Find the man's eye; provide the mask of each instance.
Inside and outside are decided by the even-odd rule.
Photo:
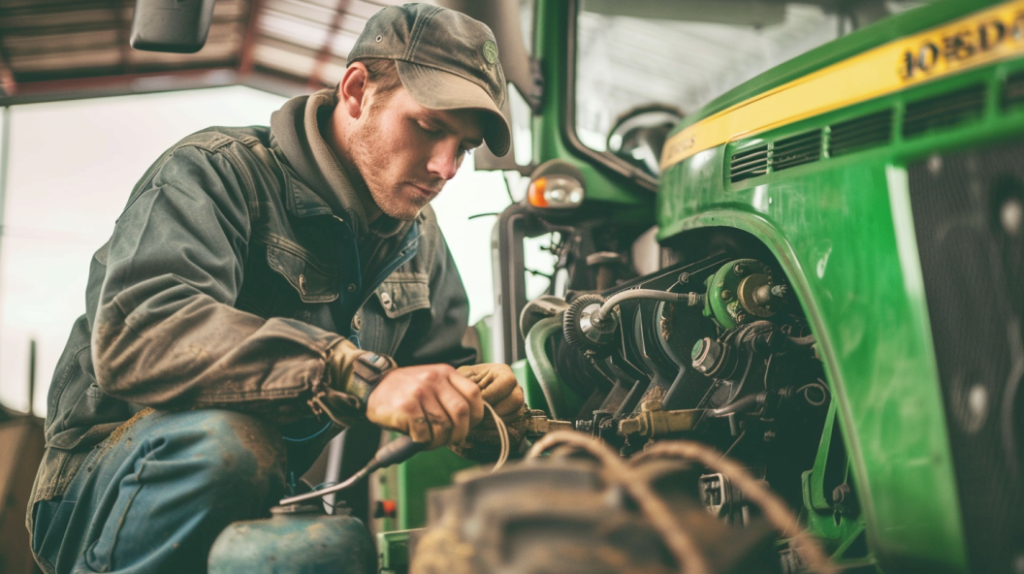
[[[442,134],[442,130],[433,128],[430,126],[422,124],[418,124],[419,128],[423,131],[429,135],[434,136],[438,136]]]

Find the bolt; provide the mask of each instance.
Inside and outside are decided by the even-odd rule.
[[[690,273],[688,272],[683,272],[679,275],[678,279],[678,282],[684,284],[688,283],[690,279]]]
[[[721,291],[721,298],[724,300],[729,300],[733,297],[733,293],[729,290],[726,289]]]
[[[1024,206],[1018,198],[1011,198],[1004,201],[1000,209],[1000,221],[1005,232],[1011,236],[1017,236],[1021,231],[1024,220]]]
[[[741,276],[745,275],[747,270],[745,266],[740,263],[738,263],[734,266],[733,271],[737,276]]]
[[[772,295],[779,298],[783,298],[788,292],[788,285],[776,285],[772,287],[770,291]]]

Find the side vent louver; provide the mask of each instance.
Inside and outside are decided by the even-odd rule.
[[[1008,77],[1004,85],[1002,95],[1002,104],[1004,108],[1024,103],[1024,73],[1018,73]]]
[[[832,125],[829,142],[829,155],[834,157],[859,151],[888,143],[892,134],[893,113],[891,109]]]
[[[769,156],[768,144],[748,149],[732,155],[730,167],[730,180],[734,182],[766,174],[768,170]]]
[[[779,140],[774,143],[771,164],[774,172],[817,161],[821,158],[821,129]]]
[[[983,113],[985,101],[985,86],[978,85],[928,99],[907,104],[903,127],[903,134],[908,137],[924,133],[931,130],[949,127],[981,117]]]

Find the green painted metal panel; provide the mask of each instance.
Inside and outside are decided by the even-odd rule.
[[[398,520],[397,528],[401,530],[426,526],[427,512],[427,490],[449,485],[453,474],[461,470],[475,466],[477,463],[460,457],[447,448],[440,448],[431,451],[420,453],[398,466],[396,500],[398,504]]]
[[[409,550],[410,530],[398,530],[394,531],[377,533],[377,545],[380,562],[380,573],[407,572],[409,564]]]
[[[666,171],[659,194],[658,216],[662,240],[698,227],[723,226],[749,231],[770,247],[779,259],[818,334],[858,485],[868,493],[862,497],[871,545],[884,565],[899,567],[905,558],[965,572],[966,556],[940,386],[933,351],[904,166],[930,154],[1021,137],[1024,132],[1024,110],[1001,108],[1001,83],[1007,75],[1024,67],[1016,60],[971,71],[890,96],[797,123],[741,141],[701,152]],[[729,159],[734,150],[792,135],[827,126],[882,109],[895,110],[892,143],[867,151],[831,158],[736,183],[729,182]],[[899,129],[907,103],[978,85],[985,86],[984,115],[962,125],[905,139]]]

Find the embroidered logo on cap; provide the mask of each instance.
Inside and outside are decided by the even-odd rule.
[[[484,43],[482,50],[483,55],[485,59],[488,63],[493,65],[497,62],[498,58],[498,53],[496,44],[493,41],[489,40]]]

